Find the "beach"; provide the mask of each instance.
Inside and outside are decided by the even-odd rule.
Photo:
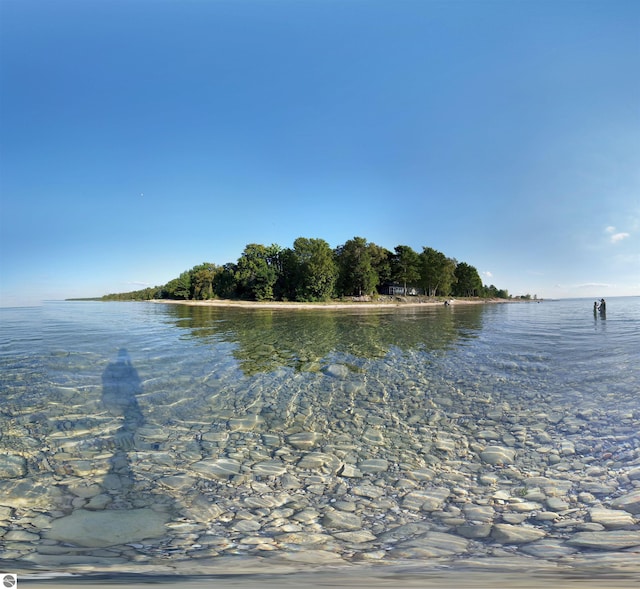
[[[352,310],[365,309],[385,309],[401,307],[432,307],[445,305],[445,300],[423,297],[382,297],[376,300],[372,300],[368,297],[356,298],[350,301],[308,302],[278,301],[251,301],[224,299],[190,300],[158,299],[150,302],[156,303],[177,304],[196,306],[233,307],[251,309],[290,309],[294,310],[335,309],[348,309]],[[496,304],[515,302],[535,302],[522,299],[474,298],[465,298],[461,299],[446,299],[450,306]]]

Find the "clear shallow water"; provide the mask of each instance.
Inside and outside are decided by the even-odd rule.
[[[2,336],[0,342],[0,531],[4,560],[26,569],[71,570],[80,566],[103,570],[154,571],[183,562],[208,570],[231,556],[269,559],[267,563],[336,565],[360,562],[473,562],[478,559],[524,558],[527,562],[577,565],[598,558],[603,567],[628,562],[640,524],[638,513],[615,509],[623,518],[609,521],[599,512],[640,486],[640,298],[610,299],[606,319],[592,315],[590,300],[547,301],[539,303],[362,310],[260,310],[137,303],[64,302],[23,309],[0,309]],[[602,533],[594,547],[580,533]],[[497,460],[485,454],[487,447],[499,447]],[[529,535],[523,543],[514,536],[520,529]],[[109,521],[118,523],[120,531],[106,530]],[[127,528],[120,516],[140,523]]]

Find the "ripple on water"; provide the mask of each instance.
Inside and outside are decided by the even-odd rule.
[[[4,539],[16,561],[51,566],[52,552],[70,558],[91,541],[85,524],[129,518],[131,526],[140,512],[156,526],[116,537],[103,534],[98,541],[133,568],[153,567],[158,560],[199,562],[221,556],[305,555],[305,562],[392,562],[429,557],[441,564],[508,553],[573,566],[604,545],[611,561],[634,545],[640,521],[636,486],[640,476],[638,369],[612,321],[605,332],[572,328],[565,343],[546,315],[537,334],[535,307],[467,311],[413,313],[410,318],[381,315],[354,322],[335,314],[315,317],[272,315],[270,321],[244,314],[241,322],[227,313],[197,316],[187,309],[146,312],[144,306],[126,308],[127,336],[109,330],[109,319],[120,307],[88,307],[94,335],[75,339],[68,333],[36,360],[23,352],[0,356],[3,367],[18,375],[15,379],[0,377],[6,396],[1,412],[0,525],[12,533]],[[138,381],[114,388],[124,396],[105,407],[103,375],[125,344]],[[298,356],[287,333],[304,334]],[[609,342],[616,361],[594,354]],[[601,339],[582,348],[576,343],[591,336]],[[172,319],[174,312],[182,314],[179,327]]]

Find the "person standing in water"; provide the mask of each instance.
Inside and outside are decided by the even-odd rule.
[[[601,299],[599,307],[598,307],[601,317],[605,317],[606,315],[606,303],[604,299]]]

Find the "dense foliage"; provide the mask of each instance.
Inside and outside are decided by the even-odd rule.
[[[430,297],[449,296],[510,298],[507,291],[483,284],[476,268],[464,262],[459,262],[432,248],[426,247],[419,253],[405,245],[398,245],[393,252],[357,236],[332,250],[328,243],[322,239],[298,237],[291,248],[282,248],[277,245],[248,244],[237,261],[220,266],[206,262],[184,272],[164,285],[126,293],[105,295],[102,300],[143,300],[160,299],[205,300],[214,298],[256,300],[326,301],[334,298],[370,296],[381,294],[423,294]]]

